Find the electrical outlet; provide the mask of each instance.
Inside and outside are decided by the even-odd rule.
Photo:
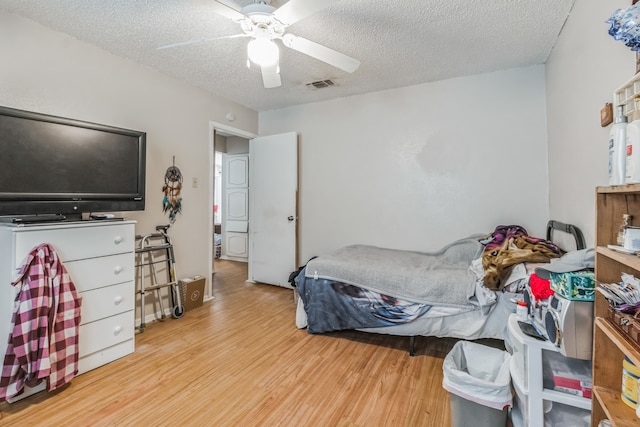
[[[193,177],[192,180],[192,186],[193,188],[197,188],[198,186],[198,179],[197,177]]]

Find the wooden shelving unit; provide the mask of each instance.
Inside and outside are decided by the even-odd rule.
[[[625,354],[636,366],[640,366],[640,346],[618,329],[608,317],[608,301],[597,291],[595,302],[594,345],[593,358],[593,388],[591,426],[597,427],[600,420],[608,418],[614,427],[639,426],[640,420],[634,411],[621,400],[622,365]],[[615,244],[616,238],[623,214],[628,213],[633,216],[632,226],[640,226],[640,184],[629,184],[628,185],[601,187],[596,187],[596,239],[595,274],[598,281],[606,283],[620,282],[622,273],[632,274],[640,278],[640,260],[638,256],[621,253],[607,248],[607,245]]]

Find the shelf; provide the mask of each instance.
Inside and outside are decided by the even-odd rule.
[[[635,269],[640,269],[640,257],[637,255],[629,254],[602,246],[598,246],[596,249],[596,253],[606,256],[619,262]]]
[[[626,405],[621,399],[619,390],[611,390],[598,386],[594,386],[592,391],[595,399],[597,399],[604,411],[608,419],[612,422],[615,427],[637,427],[640,422],[632,408]],[[594,420],[596,423],[600,420]]]
[[[628,117],[635,111],[638,103],[638,99],[640,96],[640,83],[638,75],[636,74],[624,84],[615,90],[613,96],[614,106],[614,110],[620,105],[624,105],[624,114]]]
[[[611,342],[624,354],[631,360],[634,365],[640,366],[640,345],[631,342],[627,336],[613,325],[609,319],[601,318],[599,317],[595,319],[595,326],[601,329],[608,337]]]
[[[599,246],[596,250],[597,254],[603,255],[604,256],[631,268],[635,270],[640,270],[640,259],[637,255],[627,254],[610,249],[606,247]]]
[[[596,427],[602,419],[609,418],[613,427],[627,427],[640,425],[640,421],[633,408],[629,407],[622,399],[621,383],[624,357],[629,358],[633,364],[640,366],[640,345],[619,329],[615,325],[609,318],[609,304],[602,294],[597,291],[595,303],[592,401],[592,413],[591,426]],[[638,226],[640,219],[640,184],[625,184],[627,185],[600,187],[596,187],[596,240],[595,275],[597,281],[607,283],[620,282],[622,273],[628,273],[638,277],[640,273],[640,257],[611,250],[605,246],[615,243],[623,214],[632,214],[632,225]],[[621,102],[629,102],[629,94],[634,98],[640,94],[640,75],[636,75],[633,79],[617,90],[614,99]]]
[[[508,320],[509,328],[510,332],[516,340],[525,345],[537,347],[541,349],[557,352],[558,348],[553,344],[546,340],[544,341],[536,339],[525,334],[519,327],[517,317],[514,315],[510,315]]]
[[[596,187],[596,194],[627,194],[640,193],[640,184],[623,184],[625,185],[606,186]]]

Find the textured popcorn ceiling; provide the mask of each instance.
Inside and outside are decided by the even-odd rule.
[[[480,73],[545,63],[575,0],[342,0],[288,27],[287,32],[306,38],[344,53],[361,61],[360,68],[350,74],[280,45],[281,88],[265,89],[259,72],[246,67],[246,38],[221,39],[161,50],[157,47],[190,40],[225,36],[242,33],[238,24],[213,12],[208,0],[0,0],[0,10],[19,15],[191,84],[259,111]],[[324,89],[309,87],[307,83],[330,78],[335,84]],[[254,2],[225,0],[229,4],[240,7]],[[274,8],[283,5],[285,0],[272,0]]]

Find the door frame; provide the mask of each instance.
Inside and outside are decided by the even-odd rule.
[[[209,200],[208,207],[208,258],[210,261],[208,265],[208,292],[204,292],[209,295],[209,300],[215,297],[213,292],[214,254],[213,250],[214,216],[213,212],[214,204],[214,195],[215,187],[214,183],[215,175],[215,131],[219,131],[250,140],[257,137],[259,135],[247,131],[214,121],[209,121],[209,186],[210,190],[208,196]]]

